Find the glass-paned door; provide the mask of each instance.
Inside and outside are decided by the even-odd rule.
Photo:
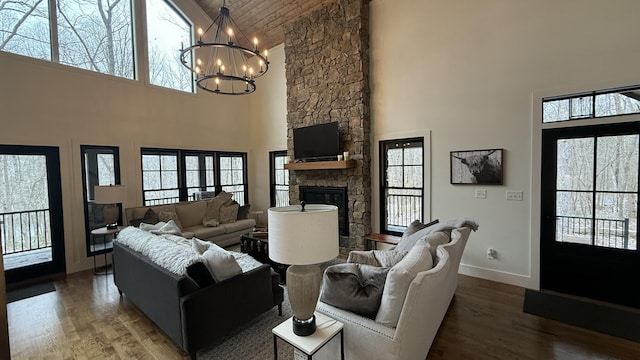
[[[62,210],[59,161],[59,149],[52,147],[41,147],[0,145],[0,232],[2,232],[2,251],[7,283],[24,281],[65,271]]]
[[[637,241],[640,147],[640,123],[630,123],[573,128],[549,129],[543,131],[542,209],[543,213],[541,251],[541,288],[640,308],[640,297],[635,290],[639,284],[636,274],[640,271],[640,256]]]
[[[103,215],[103,210],[104,204],[96,204],[94,201],[94,186],[103,186],[116,185],[120,184],[119,147],[82,145],[81,148],[82,159],[83,191],[85,219],[85,224],[87,256],[93,256],[105,250],[105,245],[104,241],[100,241],[91,235],[91,231],[105,226],[106,225]],[[120,217],[117,224],[122,225],[122,213],[121,204],[117,204],[120,208]]]

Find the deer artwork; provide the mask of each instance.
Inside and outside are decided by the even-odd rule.
[[[453,155],[451,156],[459,160],[466,166],[473,178],[473,183],[488,184],[500,184],[502,181],[502,163],[496,158],[490,156],[497,150],[492,150],[483,155],[472,155],[465,157],[461,157]]]

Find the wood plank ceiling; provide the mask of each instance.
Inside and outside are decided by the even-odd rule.
[[[284,25],[304,17],[330,3],[336,0],[227,0],[226,4],[231,16],[246,36],[251,39],[256,35],[260,41],[259,48],[268,49],[284,42]],[[213,20],[217,17],[224,0],[194,0]]]

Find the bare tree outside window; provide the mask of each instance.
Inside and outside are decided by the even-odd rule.
[[[126,78],[134,78],[133,41],[131,2],[126,0],[57,0],[57,15],[59,50],[60,63],[98,72]]]
[[[191,24],[165,0],[146,0],[147,15],[146,19],[147,25],[149,68],[149,78],[151,84],[188,92],[193,92],[193,81],[191,72],[182,65],[179,59],[179,50],[186,44],[191,43]]]
[[[0,50],[39,59],[48,60],[52,58],[51,51],[48,2],[45,0],[24,0],[20,1],[10,0],[0,0]]]

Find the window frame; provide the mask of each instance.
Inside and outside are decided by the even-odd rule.
[[[182,92],[196,94],[196,88],[193,75],[194,74],[178,62],[178,70],[183,71],[189,76],[189,80],[190,89],[186,90],[152,82],[151,65],[151,60],[150,62],[151,55],[149,46],[150,44],[149,39],[150,35],[149,28],[149,17],[147,9],[147,1],[161,1],[168,7],[174,11],[176,15],[182,19],[189,26],[188,33],[188,37],[184,40],[189,43],[185,45],[187,46],[192,43],[194,36],[194,22],[187,16],[180,9],[173,1],[167,0],[139,0],[144,3],[145,9],[144,27],[145,41],[146,66],[147,70],[147,82],[151,85],[174,90]],[[193,57],[191,61],[193,64]]]
[[[220,151],[216,153],[216,169],[215,173],[217,177],[216,180],[216,194],[223,190],[227,191],[223,187],[234,186],[242,186],[244,195],[242,201],[236,198],[235,199],[241,206],[249,203],[248,188],[247,153],[241,152],[234,152]],[[236,158],[241,158],[243,170],[242,183],[222,184],[222,172],[221,159],[225,157]],[[234,170],[232,166],[231,171]]]
[[[288,156],[286,150],[281,150],[277,151],[273,151],[269,152],[269,161],[270,183],[270,206],[273,207],[282,206],[286,205],[278,205],[278,191],[277,187],[286,185],[288,189],[289,186],[289,177],[288,170],[283,167],[282,169],[276,169],[276,161],[278,157],[283,157],[285,158],[284,162],[286,165]],[[282,184],[277,183],[276,171],[280,171],[281,170],[286,173],[287,182],[286,184],[282,183]],[[286,204],[289,205],[289,199],[288,190],[287,191],[287,198]]]
[[[379,180],[380,184],[379,189],[379,210],[380,232],[384,234],[397,235],[402,235],[402,226],[397,225],[397,230],[391,229],[389,224],[387,224],[387,190],[391,188],[399,190],[412,190],[420,192],[420,198],[419,202],[420,208],[420,218],[416,220],[424,221],[426,215],[425,202],[427,181],[426,180],[427,161],[425,152],[427,141],[424,137],[417,136],[417,137],[398,138],[379,140]],[[422,171],[422,187],[417,188],[411,187],[391,187],[387,186],[387,181],[386,172],[388,161],[386,147],[389,144],[404,143],[421,143],[422,155],[422,161],[421,165]],[[415,219],[409,221],[409,223]]]
[[[142,198],[144,206],[176,203],[182,201],[181,193],[180,158],[179,151],[171,149],[149,148],[141,148],[141,153],[140,158],[141,162]],[[160,170],[145,170],[143,156],[161,156],[163,155],[175,155],[177,164],[176,167],[177,187],[173,188],[162,188],[162,166],[160,161]],[[157,191],[160,190],[169,191],[174,190],[178,191],[177,201],[173,202],[162,202],[148,203],[148,201],[152,201],[156,199],[147,199],[146,192]],[[160,188],[156,189],[145,189],[144,186],[145,171],[158,171],[160,174]],[[176,199],[173,197],[171,198],[163,198],[158,200]]]
[[[119,147],[115,146],[87,145],[80,145],[82,181],[84,218],[86,242],[86,249],[87,257],[94,256],[100,253],[100,251],[92,249],[91,242],[93,239],[91,231],[102,226],[92,227],[89,215],[89,200],[87,196],[88,193],[93,193],[93,186],[98,185],[96,184],[88,187],[87,180],[87,168],[85,158],[87,151],[95,152],[96,155],[101,153],[105,154],[110,152],[114,158],[114,185],[121,185],[121,179],[119,153]],[[120,212],[118,221],[118,225],[123,225],[123,219],[122,204],[117,204]],[[98,176],[97,160],[96,163],[96,176]]]
[[[607,118],[612,118],[619,119],[624,116],[632,116],[640,114],[640,108],[635,112],[626,112],[615,114],[611,114],[599,115],[599,111],[600,107],[597,100],[598,96],[617,94],[629,97],[640,102],[640,85],[627,86],[608,89],[598,90],[565,95],[544,97],[540,103],[541,109],[541,116],[540,120],[542,124],[550,124],[592,119]],[[552,120],[545,120],[545,105],[561,101],[568,101],[568,114],[567,118]],[[579,114],[575,114],[574,102],[580,102],[588,104],[589,109],[587,113]],[[585,103],[584,99],[589,100]],[[634,96],[627,95],[631,93]]]
[[[233,198],[241,205],[248,204],[249,193],[247,162],[247,153],[243,152],[210,151],[206,150],[155,148],[144,148],[140,148],[141,170],[142,203],[146,206],[151,204],[147,202],[154,199],[146,199],[146,193],[150,191],[165,190],[178,190],[178,195],[177,200],[173,202],[164,202],[161,204],[168,204],[186,201],[195,200],[195,196],[189,196],[189,190],[195,187],[187,187],[187,170],[186,161],[186,157],[193,156],[198,156],[200,165],[205,164],[205,169],[199,168],[200,176],[200,181],[204,180],[206,184],[198,186],[201,191],[209,191],[213,190],[217,194],[221,192],[225,186],[242,186],[243,197],[241,199]],[[144,155],[161,155],[163,154],[169,154],[177,156],[177,168],[176,172],[178,184],[176,188],[166,189],[144,189],[144,180],[145,172],[142,160]],[[220,159],[227,156],[236,158],[240,158],[242,162],[242,183],[236,184],[222,184],[221,179],[221,172]],[[213,156],[213,168],[209,170],[206,166],[206,157]],[[213,171],[213,186],[206,183],[208,171]]]

